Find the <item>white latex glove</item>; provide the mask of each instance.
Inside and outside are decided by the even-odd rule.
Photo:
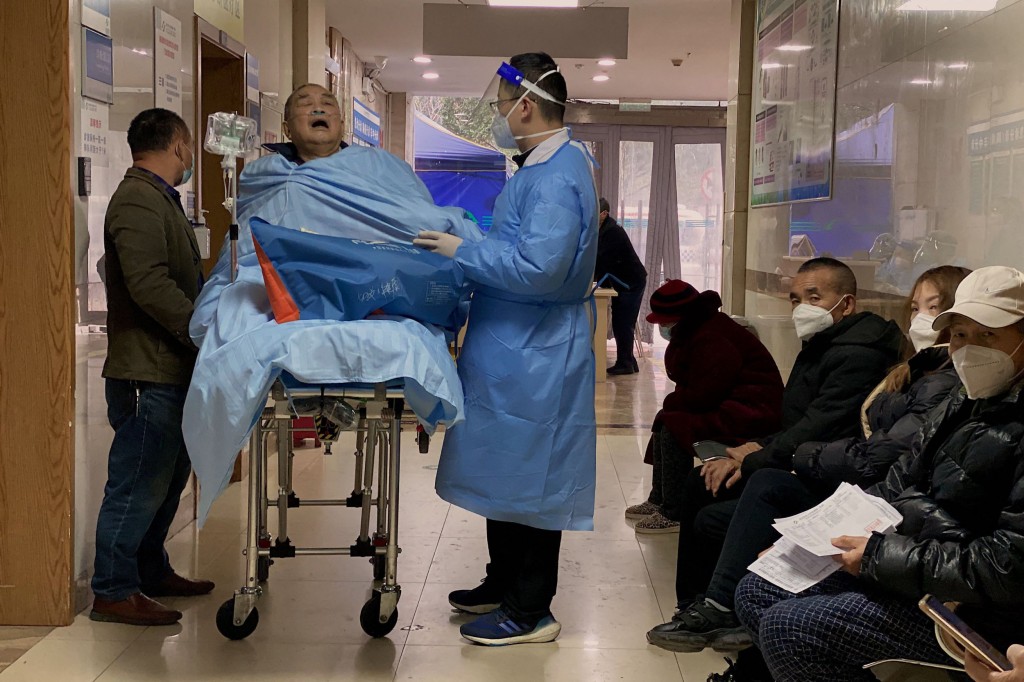
[[[429,251],[443,255],[453,259],[456,252],[463,240],[456,236],[446,233],[434,231],[422,231],[413,242],[413,244]]]

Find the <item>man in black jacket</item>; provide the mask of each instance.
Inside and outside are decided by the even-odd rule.
[[[783,429],[763,441],[727,449],[730,458],[713,461],[693,471],[684,486],[681,504],[680,538],[676,570],[676,601],[680,617],[700,604],[712,609],[706,613],[717,622],[713,630],[739,632],[739,623],[728,605],[697,598],[709,585],[744,484],[754,472],[767,467],[790,471],[797,446],[806,441],[830,441],[855,435],[859,431],[861,403],[897,360],[903,337],[898,325],[874,314],[856,311],[856,279],[848,266],[831,258],[818,258],[805,262],[792,282],[790,294],[797,330],[804,343],[783,393]],[[647,634],[650,642],[665,645],[664,628],[673,629],[678,619]]]
[[[635,251],[624,229],[609,214],[610,206],[605,198],[600,198],[598,250],[595,272],[595,281],[600,282],[607,276],[603,286],[611,286],[618,294],[611,302],[612,331],[616,341],[617,361],[607,370],[609,375],[621,375],[637,373],[639,368],[633,353],[635,327],[643,299],[647,280],[647,272]]]
[[[911,449],[890,470],[886,480],[868,491],[892,504],[904,518],[894,534],[834,538],[843,570],[795,596],[752,574],[741,580],[736,592],[737,613],[758,644],[776,682],[875,679],[860,668],[870,661],[892,658],[911,658],[938,663],[950,662],[936,640],[931,622],[915,605],[924,594],[959,603],[958,614],[1000,649],[1024,637],[1024,474],[1024,274],[1012,268],[994,266],[976,270],[959,285],[954,306],[936,319],[934,329],[950,328],[953,364],[963,385],[932,413]]]

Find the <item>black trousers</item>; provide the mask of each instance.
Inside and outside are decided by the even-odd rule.
[[[732,519],[745,483],[742,478],[731,490],[721,486],[716,497],[706,490],[700,466],[691,469],[683,484],[679,501],[680,534],[676,570],[676,588],[677,604],[686,604],[704,594],[714,572],[729,525]]]
[[[662,515],[673,521],[680,521],[680,504],[683,498],[681,492],[688,477],[692,472],[693,452],[684,451],[669,430],[663,427],[659,431],[652,433],[652,455],[653,459],[652,488],[649,498],[650,502],[660,507]]]
[[[615,364],[620,366],[631,365],[635,360],[633,353],[634,336],[636,324],[643,300],[646,282],[634,286],[631,290],[619,293],[611,302],[612,329],[616,344],[617,359]]]
[[[503,605],[517,621],[536,622],[550,613],[550,607],[557,590],[557,582],[559,555],[562,532],[535,528],[519,524],[487,519],[487,537],[490,562],[487,567],[487,582],[495,585],[504,594]]]
[[[747,567],[756,559],[758,554],[776,541],[780,537],[773,527],[774,519],[791,516],[807,510],[819,503],[822,498],[814,494],[792,473],[780,470],[766,469],[753,474],[737,504],[733,522],[729,525],[716,566],[705,593],[707,597],[728,608],[733,608],[735,588],[747,572]],[[718,530],[698,528],[695,534],[699,536]]]

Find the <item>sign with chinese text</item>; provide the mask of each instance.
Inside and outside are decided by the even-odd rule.
[[[380,116],[357,99],[353,98],[353,144],[374,147],[379,147],[381,142],[380,127]]]
[[[109,163],[109,105],[82,98],[81,103],[81,134],[80,155],[90,157],[94,167],[107,167]]]
[[[182,36],[182,22],[172,15],[154,7],[154,106],[170,110],[180,115],[182,114],[182,71],[183,63],[181,42]]]
[[[757,45],[755,54],[751,141],[751,206],[757,206],[830,198],[833,166],[839,10],[839,0],[758,0]]]
[[[82,43],[84,67],[82,73],[83,80],[82,89],[83,96],[107,103],[113,103],[113,51],[112,42],[110,38],[88,28],[83,28],[83,38]]]

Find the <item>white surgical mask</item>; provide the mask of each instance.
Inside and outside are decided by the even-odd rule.
[[[816,334],[831,327],[834,323],[831,313],[846,299],[844,295],[833,307],[827,310],[811,304],[801,303],[794,308],[792,316],[798,338],[804,342]]]
[[[909,330],[909,335],[916,352],[934,345],[940,333],[932,329],[932,325],[936,318],[933,316],[922,313],[918,313],[911,322]]]
[[[965,388],[970,399],[983,399],[999,395],[1008,389],[1016,376],[1012,357],[1024,344],[1023,340],[1010,355],[996,349],[973,345],[966,345],[953,352],[951,356],[954,368]]]
[[[512,149],[517,147],[517,142],[509,123],[507,115],[503,116],[498,112],[496,112],[491,127],[492,136],[497,147],[507,149]]]
[[[668,341],[671,341],[672,331],[674,325],[659,325],[659,332],[662,338]]]

